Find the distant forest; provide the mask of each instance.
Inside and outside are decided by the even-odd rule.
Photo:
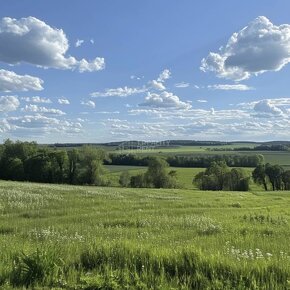
[[[165,157],[166,162],[173,167],[182,167],[203,168],[207,168],[212,162],[225,161],[226,165],[230,167],[255,167],[259,164],[264,162],[264,156],[260,154],[244,155],[228,155],[230,154],[208,155],[204,154],[199,156],[181,155],[171,156]],[[110,153],[108,160],[103,161],[108,165],[112,165],[143,166],[147,166],[150,159],[150,156],[141,156],[137,154],[118,154]]]
[[[169,168],[173,167],[206,168],[206,170],[196,175],[193,181],[201,190],[236,190],[247,191],[249,187],[250,177],[241,167],[248,167],[255,168],[252,175],[254,182],[263,186],[265,190],[290,190],[290,170],[286,171],[278,165],[265,164],[263,154],[239,155],[231,155],[227,154],[190,156],[191,155],[177,156],[144,156],[136,154],[110,154],[96,146],[87,145],[77,148],[53,148],[46,146],[40,146],[35,142],[14,142],[8,139],[0,147],[0,179],[8,180],[53,183],[60,183],[88,185],[109,186],[110,180],[103,164],[115,165],[147,166],[147,171],[131,177],[128,172],[122,172],[119,182],[122,187],[139,187],[172,188],[178,187],[177,172]]]
[[[290,148],[290,141],[276,141],[264,142],[242,141],[233,142],[211,141],[207,141],[185,140],[165,140],[160,143],[166,143],[169,147],[188,146],[204,146],[213,147],[220,146],[240,144],[240,146],[236,148],[229,148],[231,147],[223,148],[217,148],[218,151],[220,149],[229,151],[231,150],[240,151],[244,150],[249,151],[253,150],[260,151],[268,150],[277,151],[286,150]],[[93,145],[111,147],[117,147],[123,144],[129,143],[132,145],[136,144],[136,146],[141,143],[145,145],[152,142],[148,142],[135,140],[130,141],[120,141],[116,142],[96,143],[64,143],[46,144],[47,146],[52,147],[80,147],[86,145]],[[252,148],[247,146],[249,143],[257,145]],[[210,149],[215,150],[215,147]]]

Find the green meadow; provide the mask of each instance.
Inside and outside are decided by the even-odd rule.
[[[290,151],[242,151],[236,150],[243,147],[252,148],[260,144],[254,143],[238,143],[238,142],[230,145],[210,146],[187,146],[165,147],[152,149],[142,150],[117,150],[117,146],[112,148],[109,146],[102,147],[106,152],[111,153],[132,154],[136,154],[146,156],[162,156],[189,155],[195,157],[205,155],[253,155],[260,154],[264,156],[266,164],[268,162],[272,164],[278,164],[282,166],[287,169],[290,168]]]
[[[105,167],[107,170],[107,177],[110,181],[110,186],[119,186],[119,180],[120,176],[123,171],[128,171],[131,176],[136,175],[139,173],[146,173],[147,167],[130,166],[114,165],[106,165]],[[176,171],[177,175],[178,184],[180,188],[185,189],[198,189],[192,182],[196,174],[200,172],[205,170],[205,168],[191,168],[173,167],[169,167],[168,172],[172,170]],[[262,188],[252,182],[251,185],[251,189],[256,190],[262,190]],[[250,176],[254,168],[243,168]]]
[[[53,185],[0,181],[0,289],[25,289],[107,289],[290,289],[290,195],[288,191],[278,192],[253,191],[249,192],[217,192],[180,189],[143,189],[107,188],[88,186]]]
[[[183,145],[175,146],[166,146],[158,148],[147,149],[139,150],[141,149],[136,149],[119,150],[117,149],[122,149],[122,147],[113,146],[115,147],[107,146],[101,147],[111,153],[115,153],[119,151],[123,153],[131,153],[133,152],[139,154],[149,153],[154,154],[162,154],[160,153],[168,154],[172,153],[176,154],[177,153],[181,154],[192,153],[204,153],[213,152],[215,153],[219,151],[212,151],[210,150],[217,149],[224,149],[222,150],[230,149],[228,150],[244,147],[253,148],[259,144],[255,143],[239,143],[237,142],[232,144],[226,145],[214,145],[210,146],[206,145],[198,146],[200,145],[190,146]]]

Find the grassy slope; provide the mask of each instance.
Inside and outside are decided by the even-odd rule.
[[[42,261],[53,261],[46,275],[50,277],[44,280],[39,279],[39,283],[47,285],[55,284],[72,289],[86,289],[84,285],[104,285],[110,283],[123,286],[109,289],[124,289],[124,283],[129,283],[134,289],[148,289],[149,286],[162,289],[174,288],[207,287],[211,289],[267,289],[283,289],[290,278],[290,247],[289,243],[290,233],[290,196],[289,192],[257,192],[253,193],[227,192],[206,192],[186,190],[127,189],[53,185],[9,182],[0,182],[0,283],[8,283],[12,273],[21,286],[26,276],[12,270],[12,260],[14,260],[14,269],[22,268],[15,256],[22,257],[22,252],[30,254],[39,249],[41,257],[33,260]],[[51,270],[56,264],[60,270],[55,274],[50,274]],[[119,280],[125,272],[129,277],[127,282]],[[180,267],[177,274],[176,266]],[[122,263],[127,260],[130,264]]]

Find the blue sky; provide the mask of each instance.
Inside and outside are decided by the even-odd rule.
[[[289,140],[290,118],[290,97],[289,88],[290,66],[290,1],[253,1],[170,1],[158,0],[136,1],[130,0],[111,1],[38,1],[34,0],[18,1],[11,0],[1,2],[0,22],[0,139],[36,140],[40,143],[73,142],[104,142],[122,140],[143,140],[147,141],[173,139],[220,140],[224,141],[243,140],[263,141],[272,140]]]

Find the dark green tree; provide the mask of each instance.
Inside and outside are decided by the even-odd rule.
[[[260,184],[258,185],[263,185],[263,186],[266,191],[268,190],[267,181],[267,175],[265,169],[265,165],[263,164],[261,164],[257,166],[252,173],[252,177],[255,183]]]
[[[195,183],[199,189],[204,190],[221,190],[219,185],[218,178],[215,174],[207,174],[204,172],[199,172],[195,177],[193,181],[194,185]]]
[[[12,180],[21,181],[25,180],[25,176],[23,163],[21,159],[17,158],[9,158],[7,161],[5,172],[5,175],[6,179]]]
[[[83,146],[80,151],[80,159],[83,170],[82,175],[81,173],[80,179],[81,183],[99,185],[106,185],[107,181],[105,180],[104,175],[106,171],[103,165],[103,162],[106,157],[106,155],[104,151],[93,146]]]
[[[155,188],[169,188],[174,187],[176,176],[172,173],[170,174],[168,173],[168,169],[169,165],[168,164],[164,159],[155,157],[150,159],[147,172],[145,174],[146,183],[151,186]]]
[[[238,169],[234,168],[231,171],[224,161],[220,161],[218,162],[212,162],[210,166],[203,172],[199,172],[195,177],[193,181],[197,186],[200,190],[221,190],[242,191],[249,191],[249,176],[242,169]]]
[[[219,161],[217,162],[212,162],[210,166],[206,169],[205,174],[208,175],[214,175],[216,179],[217,183],[217,190],[221,190],[224,188],[226,175],[230,170],[225,161]]]
[[[270,182],[272,186],[272,190],[282,190],[282,176],[284,171],[282,167],[279,165],[272,165],[268,163],[267,163],[265,167],[265,172],[268,177]]]
[[[78,174],[77,167],[79,160],[79,151],[76,149],[71,149],[73,150],[69,150],[67,154],[68,154],[68,175],[67,173],[68,178],[68,182],[71,184],[73,184],[77,183],[77,176]]]
[[[120,186],[125,187],[129,187],[130,185],[130,175],[128,171],[123,171],[120,176],[119,181]]]
[[[284,171],[282,175],[282,178],[284,190],[290,190],[290,170],[286,170],[288,171]]]
[[[134,188],[137,188],[148,187],[148,184],[146,183],[146,179],[144,174],[141,173],[131,177],[130,180],[130,186]]]
[[[64,182],[65,168],[67,167],[68,163],[68,156],[66,151],[62,150],[55,150],[49,152],[49,158],[50,156],[52,166],[53,182],[58,183],[62,183]]]
[[[23,167],[25,161],[32,156],[37,153],[37,146],[35,142],[22,142],[18,141],[14,142],[8,139],[4,143],[1,150],[2,151],[1,155],[0,166],[0,178],[4,179],[17,180],[25,180]]]
[[[230,172],[226,173],[225,179],[224,190],[239,191],[248,191],[249,189],[249,185],[250,177],[246,174],[244,170],[240,168],[232,168]]]
[[[24,169],[26,177],[27,180],[35,182],[39,182],[52,183],[53,181],[53,171],[54,167],[53,167],[49,153],[46,149],[41,149],[43,150],[39,150],[38,154],[27,159],[24,164]]]

